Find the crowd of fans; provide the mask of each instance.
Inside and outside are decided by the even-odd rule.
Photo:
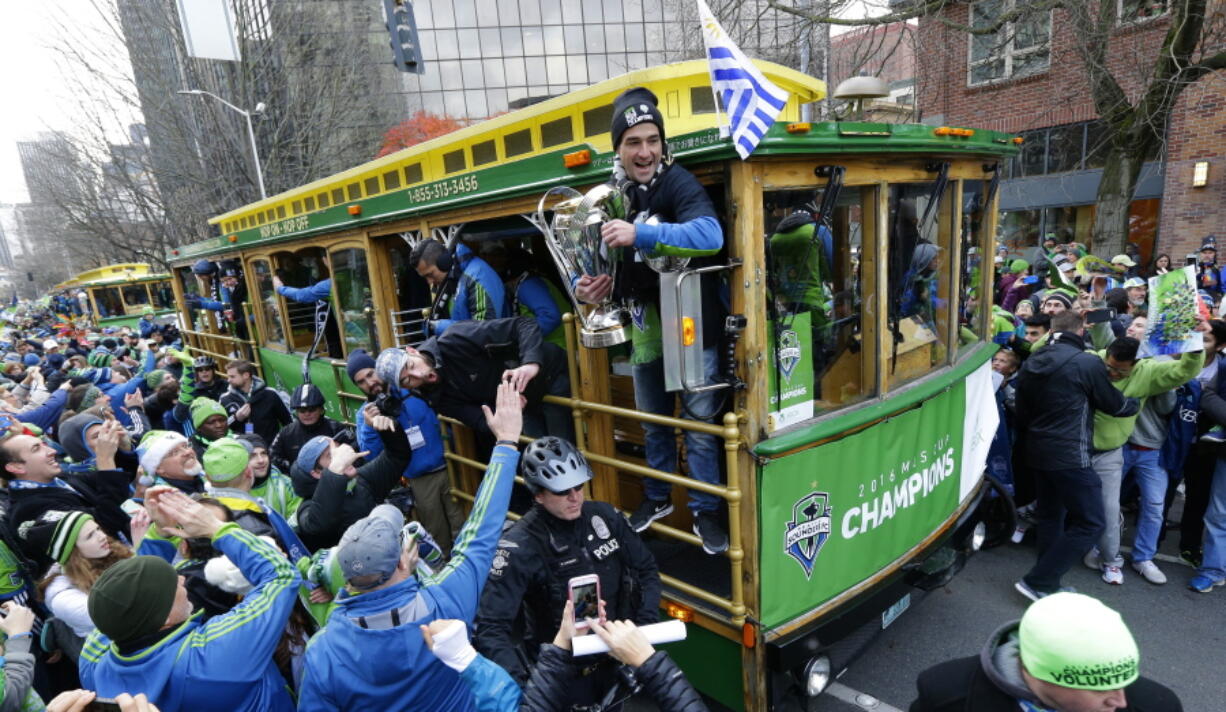
[[[612,710],[637,691],[658,697],[666,710],[706,709],[666,654],[652,649],[636,625],[656,621],[660,587],[655,561],[622,516],[607,505],[583,501],[590,468],[568,439],[544,435],[526,447],[522,468],[519,441],[546,392],[558,390],[559,369],[532,317],[457,323],[415,349],[351,354],[347,374],[367,397],[354,429],[325,415],[322,390],[307,382],[283,394],[263,383],[254,364],[236,357],[224,363],[184,347],[172,326],[146,318],[135,328],[106,329],[32,309],[3,332],[4,369],[0,381],[0,497],[4,518],[0,548],[4,693],[0,709],[87,709],[96,696],[132,710],[553,709],[603,702]],[[436,408],[470,423],[488,442],[489,464],[467,521],[451,493]],[[566,590],[568,579],[589,574],[601,579],[601,619],[576,621]],[[522,526],[502,534],[515,474],[523,474],[533,498]],[[568,652],[577,627],[606,640],[610,653],[573,659]],[[527,554],[539,536],[558,536],[563,548]],[[514,350],[490,357],[487,345]],[[492,571],[500,587],[486,587]]]
[[[1181,354],[1147,357],[1148,348],[1169,336],[1180,305],[1152,301],[1148,280],[1182,268],[1163,253],[1145,270],[1132,249],[1108,262],[1089,256],[1078,243],[1057,244],[1051,237],[1025,257],[1010,259],[1005,249],[997,256],[992,332],[1001,349],[993,358],[1001,423],[989,461],[989,472],[1012,488],[1019,521],[1015,542],[1034,533],[1039,549],[1036,564],[1015,586],[1028,598],[1036,599],[1064,589],[1060,577],[1078,562],[1099,571],[1105,584],[1120,585],[1132,574],[1153,585],[1165,585],[1174,568],[1156,561],[1159,544],[1169,535],[1178,537],[1179,557],[1194,570],[1182,583],[1203,594],[1226,584],[1226,450],[1221,449],[1226,418],[1220,351],[1226,347],[1226,322],[1217,317],[1223,308],[1223,269],[1217,265],[1215,239],[1210,236],[1185,265],[1195,274],[1195,335]],[[1135,527],[1125,530],[1125,513],[1135,512]]]

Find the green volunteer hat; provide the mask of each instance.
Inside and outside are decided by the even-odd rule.
[[[175,569],[161,557],[142,555],[119,561],[106,570],[95,583],[89,593],[87,607],[91,619],[100,632],[119,643],[155,633],[165,625],[174,603],[178,582],[178,575]]]
[[[226,410],[217,401],[207,398],[197,398],[192,403],[190,411],[193,427],[198,428],[208,418],[214,415],[228,416]]]
[[[1127,686],[1139,678],[1139,652],[1134,639],[1118,613],[1092,597],[1073,593],[1058,593],[1043,597],[1028,608],[1020,623],[1018,636],[1022,663],[1033,677],[1061,687],[1088,690],[1116,690]]]
[[[163,369],[157,369],[148,373],[145,378],[145,382],[149,389],[157,389],[169,374],[169,372]]]
[[[207,479],[215,483],[225,483],[235,479],[247,469],[250,456],[245,446],[237,440],[231,437],[222,437],[210,444],[203,455],[203,465]]]

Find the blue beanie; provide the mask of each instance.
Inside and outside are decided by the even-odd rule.
[[[23,362],[26,367],[36,366],[40,363],[40,359],[38,355],[34,353],[27,353],[23,358]]]
[[[332,441],[329,437],[321,435],[314,437],[301,447],[294,464],[305,473],[309,473],[316,468],[318,462],[324,451],[330,448]]]
[[[357,349],[350,354],[347,364],[347,372],[351,381],[356,381],[355,377],[358,372],[364,369],[376,367],[376,361],[365,349]]]

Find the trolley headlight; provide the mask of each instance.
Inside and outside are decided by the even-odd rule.
[[[980,550],[986,538],[986,524],[980,520],[974,527],[969,540],[970,546],[970,550],[973,552]]]
[[[804,679],[806,687],[806,693],[808,697],[815,697],[821,694],[827,687],[831,679],[831,662],[827,656],[816,656],[808,662],[804,669]]]

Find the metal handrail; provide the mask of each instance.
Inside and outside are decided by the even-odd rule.
[[[263,378],[262,364],[255,356],[257,352],[257,344],[251,340],[244,340],[233,336],[221,334],[215,334],[187,329],[179,329],[180,334],[196,338],[200,343],[192,343],[189,338],[189,346],[192,351],[219,359],[224,363],[235,360],[233,356],[220,353],[206,348],[201,344],[208,340],[217,340],[234,344],[238,346],[245,346],[250,361],[257,370],[259,377]]]
[[[729,548],[722,554],[730,560],[731,597],[725,598],[661,573],[661,580],[685,594],[727,611],[731,616],[733,624],[739,626],[745,622],[747,611],[744,601],[744,584],[742,578],[745,554],[743,545],[740,518],[741,494],[738,453],[743,444],[739,427],[740,417],[734,412],[725,414],[722,426],[713,424],[654,414],[584,400],[573,396],[545,396],[544,401],[570,407],[575,420],[576,446],[589,461],[642,477],[650,477],[717,496],[727,501],[729,517]],[[728,485],[718,485],[593,453],[586,448],[582,417],[585,412],[597,412],[670,427],[715,435],[724,441]],[[563,317],[568,348],[568,368],[573,389],[578,380],[577,360],[569,357],[578,347],[573,314],[567,313]],[[654,521],[649,528],[664,536],[700,547],[701,539],[692,534]],[[445,452],[449,474],[455,482],[453,463],[464,465],[480,470],[488,464],[450,452]],[[447,425],[464,425],[456,419],[439,415],[440,423]],[[472,497],[453,487],[453,492],[470,502]]]

